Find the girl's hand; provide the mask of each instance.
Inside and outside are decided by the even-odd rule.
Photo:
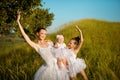
[[[77,31],[82,32],[78,26],[76,24],[76,27]]]

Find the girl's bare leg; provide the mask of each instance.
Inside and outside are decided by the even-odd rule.
[[[80,70],[80,75],[82,76],[84,80],[88,80],[86,73],[85,73],[83,69],[81,72]]]
[[[58,57],[57,61],[58,66],[61,70],[62,66],[62,60],[63,59],[59,58]]]
[[[72,77],[71,80],[77,80],[77,77]]]
[[[67,67],[67,64],[66,59],[62,59],[62,61],[65,67]]]

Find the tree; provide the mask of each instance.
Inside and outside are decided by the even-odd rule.
[[[28,16],[28,14],[25,19],[23,17],[21,21],[24,26],[25,31],[28,33],[30,37],[34,39],[34,37],[36,33],[35,33],[38,28],[42,27],[46,28],[51,25],[52,21],[54,16],[53,13],[49,13],[49,9],[43,9],[37,8],[33,10],[31,15]]]
[[[22,16],[25,17],[21,19],[22,25],[26,27],[23,28],[26,28],[24,29],[30,33],[28,34],[34,34],[32,30],[38,28],[38,25],[46,28],[51,25],[54,15],[53,13],[49,13],[49,9],[43,9],[42,7],[43,5],[41,4],[41,0],[0,0],[0,34],[9,34],[11,28],[16,30],[17,31],[16,19],[17,11],[18,10],[20,10],[22,12]]]

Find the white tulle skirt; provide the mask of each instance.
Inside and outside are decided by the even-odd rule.
[[[48,62],[50,63],[49,64],[45,64],[40,67],[36,73],[34,77],[34,80],[69,80],[69,76],[67,72],[67,70],[64,66],[63,64],[63,66],[60,70],[58,67],[57,62],[56,60],[52,60]]]
[[[71,77],[75,77],[76,75],[76,74],[80,73],[80,71],[85,69],[86,67],[85,61],[83,59],[77,58],[76,59],[70,62],[69,63],[68,67],[69,71],[69,76]]]

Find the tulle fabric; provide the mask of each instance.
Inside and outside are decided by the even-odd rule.
[[[48,48],[40,48],[39,53],[43,59],[44,59],[46,63],[39,68],[37,72],[36,72],[34,76],[34,80],[69,80],[69,76],[67,72],[67,70],[64,66],[63,64],[61,69],[59,69],[57,64],[57,60],[53,55],[51,52],[52,48],[50,47],[46,47]]]
[[[80,71],[85,69],[86,67],[86,65],[84,59],[78,58],[76,58],[76,56],[72,50],[65,48],[54,48],[53,51],[53,55],[57,58],[62,58],[66,59],[68,64],[66,68],[67,68],[69,76],[71,77],[75,77],[76,75],[76,74],[80,73]]]
[[[80,71],[85,69],[86,67],[86,65],[84,59],[78,58],[76,58],[76,56],[73,51],[69,50],[65,50],[67,51],[68,54],[69,52],[69,56],[66,57],[68,58],[66,58],[68,62],[69,76],[71,77],[75,77],[76,75],[76,74],[80,73]]]

